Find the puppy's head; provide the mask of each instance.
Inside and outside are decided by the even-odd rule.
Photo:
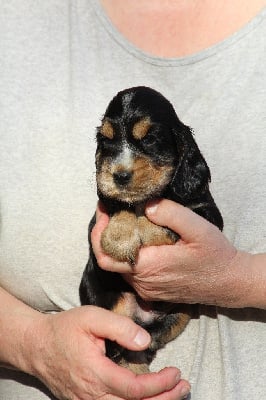
[[[183,161],[188,144],[184,137],[188,135],[192,137],[190,129],[181,123],[169,101],[159,93],[152,89],[145,87],[135,87],[119,92],[111,101],[104,115],[101,126],[97,130],[96,173],[98,192],[101,196],[132,204],[145,201],[163,194],[169,184],[183,179],[181,171]],[[179,192],[188,188],[181,188],[180,182],[174,184]]]

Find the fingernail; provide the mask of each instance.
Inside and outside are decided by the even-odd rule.
[[[143,347],[147,346],[150,342],[151,339],[149,334],[144,330],[140,329],[134,339],[134,341],[138,346]]]
[[[182,399],[186,399],[188,395],[190,392],[190,388],[188,386],[184,386],[181,390],[181,393]]]
[[[149,203],[146,208],[146,213],[149,214],[154,214],[156,211],[157,210],[159,201],[157,200],[153,201],[149,202]]]

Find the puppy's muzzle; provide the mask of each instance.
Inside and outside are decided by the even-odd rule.
[[[125,186],[129,184],[132,178],[133,174],[131,171],[127,171],[123,170],[121,171],[115,172],[113,175],[113,179],[116,185],[122,187],[120,186]]]

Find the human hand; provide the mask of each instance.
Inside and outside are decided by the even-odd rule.
[[[246,289],[244,283],[246,274],[245,268],[247,264],[245,259],[242,264],[239,259],[249,257],[234,248],[219,229],[187,208],[168,200],[162,200],[150,204],[146,211],[147,217],[153,222],[159,225],[166,226],[179,234],[181,238],[175,245],[141,248],[136,266],[132,267],[128,264],[115,261],[102,252],[99,242],[102,231],[108,222],[108,218],[100,208],[98,212],[98,221],[92,233],[92,243],[98,263],[104,269],[121,273],[124,277],[134,288],[143,299],[150,300],[159,300],[175,302],[212,304],[230,307],[243,307],[243,295]]]
[[[148,397],[155,400],[179,400],[185,395],[184,389],[189,390],[189,384],[185,381],[180,379],[180,371],[175,368],[166,368],[160,372],[136,376],[130,371],[115,364],[105,356],[105,349],[104,338],[116,341],[124,347],[133,350],[142,350],[148,346],[150,339],[149,334],[129,319],[106,310],[92,306],[85,306],[50,315],[41,315],[38,321],[34,320],[29,326],[25,338],[26,343],[24,356],[25,364],[25,371],[39,378],[52,392],[60,400],[73,399],[77,400],[116,399],[144,399]]]

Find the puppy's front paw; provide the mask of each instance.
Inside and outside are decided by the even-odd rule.
[[[126,211],[122,211],[116,214],[111,218],[107,227],[104,231],[101,238],[101,245],[105,253],[109,255],[119,261],[125,261],[134,264],[141,244],[140,238],[138,232],[137,221],[136,216],[132,213]]]
[[[150,246],[167,245],[175,243],[179,239],[178,235],[167,228],[156,225],[150,221],[144,216],[138,217],[138,228],[141,239],[143,246]]]

